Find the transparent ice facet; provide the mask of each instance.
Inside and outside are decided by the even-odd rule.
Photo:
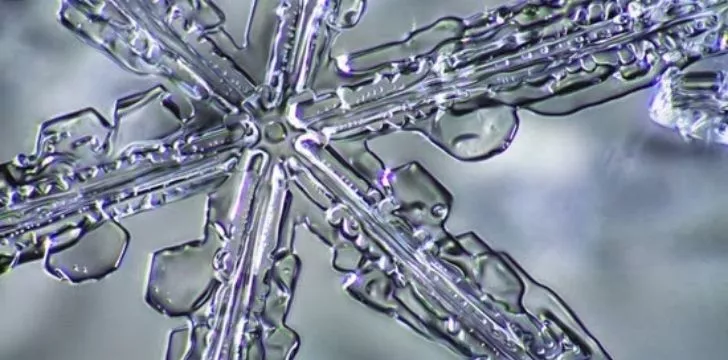
[[[415,28],[400,38],[373,46],[350,41],[346,36],[363,24],[367,14],[367,0],[253,0],[248,22],[242,25],[230,2],[203,0],[62,0],[59,19],[66,28],[128,70],[160,79],[161,85],[118,100],[110,120],[90,108],[43,123],[34,152],[3,164],[0,180],[0,269],[3,273],[22,263],[43,258],[50,274],[74,282],[103,277],[119,266],[129,235],[118,220],[197,194],[208,194],[204,237],[153,252],[146,289],[146,303],[164,315],[185,319],[187,326],[170,331],[167,359],[290,359],[301,345],[299,335],[286,324],[301,264],[294,247],[297,231],[309,230],[332,249],[332,267],[342,273],[343,290],[375,311],[390,315],[425,337],[435,340],[465,357],[484,359],[610,359],[609,355],[558,296],[530,276],[506,253],[492,249],[475,233],[451,234],[445,225],[454,200],[444,186],[417,162],[390,169],[366,146],[371,139],[400,131],[417,131],[456,160],[481,162],[507,150],[518,130],[518,107],[553,115],[569,113],[650,85],[665,69],[682,68],[702,58],[726,52],[727,2],[716,0],[529,1],[510,4],[463,17],[446,16]],[[694,94],[686,77],[669,70],[663,79],[671,95],[657,96],[658,112],[675,112],[683,96]],[[658,120],[672,127],[678,116],[660,113]]]

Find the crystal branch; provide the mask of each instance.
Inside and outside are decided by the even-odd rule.
[[[238,168],[235,178],[231,180],[235,187],[233,197],[235,201],[226,205],[228,214],[215,223],[223,235],[224,245],[219,256],[228,260],[221,271],[222,285],[215,293],[213,302],[214,312],[210,319],[212,323],[204,358],[212,360],[225,359],[248,359],[258,342],[262,340],[266,320],[262,315],[271,287],[270,278],[276,249],[288,244],[279,238],[293,235],[284,231],[284,221],[291,221],[288,217],[289,198],[286,177],[280,164],[273,163],[267,154],[258,152],[245,157]],[[289,350],[279,356],[287,358],[297,340],[295,333],[291,333],[291,342],[288,346]]]
[[[346,170],[330,156],[317,138],[305,136],[297,140],[296,148],[301,156],[301,164],[292,170],[298,177],[297,183],[310,194],[318,192],[319,204],[327,208],[327,218],[332,225],[339,226],[347,238],[366,255],[368,246],[362,236],[378,246],[388,259],[377,261],[382,270],[391,278],[396,287],[412,286],[421,298],[432,306],[441,307],[462,329],[464,335],[476,339],[472,356],[490,356],[507,359],[545,359],[558,357],[565,359],[608,359],[608,356],[565,308],[558,302],[547,310],[538,308],[538,313],[512,313],[502,308],[471,279],[448,266],[437,254],[445,250],[441,245],[453,239],[439,227],[420,226],[396,214],[405,208],[398,208],[396,198],[386,197],[373,204],[372,196],[359,189],[350,178],[344,175]],[[507,269],[518,279],[543,292],[550,293],[548,289],[519,274],[517,269]],[[355,274],[349,285],[358,281]],[[454,337],[462,336],[456,330]],[[560,316],[546,321],[544,318]],[[357,272],[363,267],[357,266]]]

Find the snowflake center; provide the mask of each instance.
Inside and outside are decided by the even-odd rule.
[[[263,127],[263,133],[265,140],[271,143],[275,144],[283,142],[286,138],[289,132],[285,124],[281,121],[272,121],[267,123]]]

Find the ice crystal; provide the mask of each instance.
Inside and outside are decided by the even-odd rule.
[[[355,51],[343,51],[337,40],[368,14],[366,0],[254,0],[243,38],[234,37],[235,17],[225,18],[224,3],[207,0],[63,0],[59,14],[62,25],[130,71],[159,78],[161,85],[117,101],[111,120],[90,108],[49,120],[41,125],[34,154],[22,155],[3,165],[0,181],[0,263],[3,273],[27,261],[42,260],[50,275],[75,283],[104,277],[120,265],[130,236],[118,220],[197,194],[208,194],[205,237],[153,253],[145,300],[164,315],[187,318],[187,326],[169,332],[168,359],[292,359],[300,343],[297,333],[285,324],[300,265],[292,243],[298,230],[310,230],[333,249],[332,267],[344,274],[344,288],[355,299],[467,357],[483,359],[609,359],[608,355],[557,296],[526,274],[509,255],[492,249],[474,233],[451,235],[444,226],[453,199],[446,189],[417,162],[389,170],[367,147],[368,140],[399,131],[417,131],[454,158],[464,161],[485,160],[506,150],[518,130],[517,107],[553,115],[564,114],[644,88],[669,67],[682,68],[696,60],[725,51],[726,3],[716,0],[607,0],[527,1],[463,17],[448,16],[411,32],[403,39]]]
[[[725,71],[690,71],[684,72],[677,68],[669,68],[662,76],[658,84],[657,92],[650,106],[650,116],[657,123],[663,126],[674,129],[686,140],[699,140],[711,143],[728,144],[728,82]]]

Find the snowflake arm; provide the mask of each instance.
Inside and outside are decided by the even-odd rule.
[[[224,240],[224,245],[217,256],[224,260],[218,276],[222,281],[220,288],[216,290],[212,306],[214,312],[210,319],[211,327],[204,358],[213,360],[224,359],[245,359],[266,347],[259,346],[258,342],[264,342],[271,331],[266,327],[273,326],[279,337],[283,331],[288,341],[280,358],[289,357],[297,345],[297,335],[283,326],[283,318],[275,319],[273,324],[269,324],[270,318],[263,316],[267,301],[280,298],[282,294],[268,294],[276,291],[273,270],[276,262],[287,256],[281,256],[287,250],[290,255],[290,228],[284,224],[292,219],[288,217],[290,198],[286,176],[281,163],[275,163],[264,153],[254,153],[244,158],[238,168],[242,176],[233,180],[235,187],[234,202],[227,205],[228,215],[215,223]]]
[[[528,277],[508,256],[493,251],[479,239],[471,235],[452,237],[442,226],[450,200],[443,188],[417,166],[407,166],[392,173],[395,180],[383,180],[378,188],[384,189],[385,197],[376,187],[366,191],[352,181],[345,164],[339,163],[329,149],[321,146],[315,138],[303,138],[297,143],[301,164],[294,169],[296,182],[326,214],[327,225],[319,224],[311,227],[335,250],[334,267],[346,273],[345,287],[355,298],[376,309],[394,315],[416,330],[436,339],[447,339],[449,345],[470,356],[491,356],[507,359],[542,359],[559,356],[571,359],[609,359],[608,355],[575,318],[564,304],[547,288]],[[440,201],[432,206],[434,215],[429,217],[421,213],[428,210],[417,203],[424,197],[411,187],[414,182]],[[339,235],[327,233],[326,227],[333,227]],[[347,259],[354,250],[360,260]],[[382,293],[373,293],[372,286],[382,287]],[[403,181],[395,190],[391,181]],[[435,320],[442,316],[447,318],[443,324]],[[498,289],[499,284],[511,284]],[[418,303],[427,304],[423,309]]]
[[[159,76],[183,90],[190,98],[202,100],[210,98],[219,102],[227,108],[235,108],[241,105],[253,91],[253,84],[246,74],[231,60],[230,55],[222,51],[220,42],[216,43],[214,39],[226,39],[219,35],[223,17],[218,8],[206,1],[182,2],[178,1],[90,0],[63,0],[59,14],[62,24],[76,33],[87,43],[105,53],[125,68],[139,74]]]
[[[336,10],[339,1],[329,0],[280,0],[274,10],[270,8],[274,2],[256,4],[256,8],[263,8],[274,13],[277,21],[270,49],[268,63],[263,84],[267,94],[263,96],[265,107],[272,108],[280,106],[287,95],[299,93],[310,88],[318,70],[318,60],[330,37],[331,28],[325,24]],[[255,15],[261,17],[260,10]]]
[[[300,32],[299,40],[297,41],[295,62],[291,70],[291,88],[294,93],[300,93],[305,90],[312,88],[313,82],[319,69],[318,62],[322,57],[323,51],[330,40],[332,29],[327,23],[334,13],[341,1],[339,0],[309,0],[305,2],[306,15],[302,16],[298,27]]]
[[[204,134],[189,133],[177,116],[178,105],[173,103],[170,93],[159,86],[117,101],[112,122],[90,108],[45,122],[39,131],[35,154],[20,155],[13,161],[2,165],[3,173],[0,206],[2,217],[0,224],[0,235],[6,248],[2,254],[4,272],[28,259],[35,259],[47,249],[62,248],[77,241],[100,222],[116,220],[156,208],[162,205],[186,198],[195,193],[210,191],[227,177],[232,163],[241,149],[251,145],[255,140],[256,134],[219,124],[207,127]],[[146,131],[147,140],[138,133],[140,128]],[[238,127],[247,128],[246,122],[241,122]]]
[[[229,178],[208,196],[207,214],[204,238],[158,251],[154,254],[148,279],[147,302],[161,313],[169,316],[188,317],[188,325],[171,332],[167,352],[168,358],[190,357],[197,359],[242,359],[261,357],[277,359],[287,359],[295,356],[299,343],[298,335],[285,324],[300,264],[298,257],[293,253],[294,217],[289,216],[291,199],[286,175],[280,163],[274,163],[268,155],[260,151],[253,150],[245,152],[238,158]]]

